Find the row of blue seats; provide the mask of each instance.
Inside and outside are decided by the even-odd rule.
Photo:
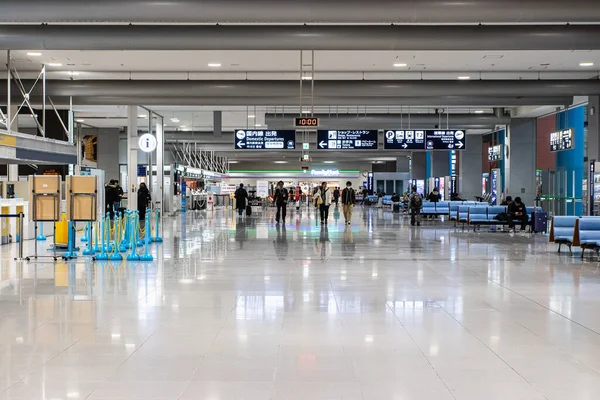
[[[600,251],[600,217],[588,216],[583,217],[567,216],[554,216],[552,219],[550,233],[550,241],[559,244],[558,252],[560,253],[561,246],[564,244],[569,247],[570,252],[572,252],[572,246],[578,246],[582,248],[581,258],[582,258],[586,249],[590,249]]]
[[[481,205],[480,204],[473,206],[459,206],[456,216],[456,221],[465,224],[476,226],[481,225],[505,225],[509,223],[507,219],[500,221],[496,218],[501,214],[507,214],[508,210],[507,206],[489,206]],[[533,214],[537,211],[541,211],[541,207],[526,207],[526,211],[528,216],[528,224],[533,224]]]

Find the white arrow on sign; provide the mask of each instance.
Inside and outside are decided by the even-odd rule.
[[[322,141],[319,143],[319,147],[322,148],[326,148],[324,147],[328,144],[326,142]]]
[[[460,141],[457,143],[457,147],[460,148],[462,148],[464,145],[464,143]]]
[[[405,142],[402,146],[405,150],[408,146]]]
[[[242,147],[246,145],[247,144],[241,141],[239,141],[238,143],[237,141],[237,146],[241,148]]]

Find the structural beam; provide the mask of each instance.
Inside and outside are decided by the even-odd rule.
[[[69,0],[3,0],[0,23],[78,23],[101,22],[126,23],[133,22],[156,23],[278,23],[333,22],[344,23],[524,23],[600,22],[600,6],[596,0],[545,0],[542,5],[539,0],[481,0],[459,1],[435,0],[345,0],[342,4],[334,0],[263,0],[253,1],[250,8],[247,0],[113,0],[91,1]]]
[[[379,97],[391,100],[395,98],[446,98],[451,99],[457,97],[554,97],[585,96],[600,93],[600,80],[595,79],[553,80],[481,80],[473,79],[468,81],[452,80],[319,80],[315,83],[314,94],[315,99],[323,97],[355,97],[367,102],[369,98]],[[250,99],[263,97],[274,98],[293,97],[298,101],[298,81],[287,80],[138,80],[52,80],[47,82],[47,92],[52,98],[61,97],[65,99],[72,95],[74,103],[79,104],[78,97],[95,97],[112,99],[125,98],[180,98],[237,97]],[[35,87],[30,97],[36,95],[41,96],[41,90]]]
[[[66,50],[317,50],[357,50],[420,51],[468,51],[477,50],[492,51],[517,50],[600,50],[600,25],[594,25],[35,25],[0,25],[0,50],[25,50],[31,49]],[[369,7],[369,2],[363,0],[364,7]],[[59,15],[55,10],[52,14]],[[344,7],[334,7],[338,10]]]

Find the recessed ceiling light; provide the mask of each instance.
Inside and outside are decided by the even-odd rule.
[[[250,118],[255,118],[255,115],[248,115],[247,118],[252,119]]]
[[[82,119],[76,119],[76,122],[83,122],[86,120]]]
[[[302,110],[303,115],[304,114],[309,114],[313,112],[310,110]]]
[[[228,163],[232,164],[236,164],[240,162],[236,160],[229,160]]]
[[[581,62],[580,61],[579,66],[583,67],[587,67],[594,66],[594,63],[592,62]]]
[[[484,112],[484,110],[475,110],[474,113],[477,114],[483,114]]]
[[[51,67],[60,67],[64,64],[60,63],[48,63],[47,65]]]
[[[396,63],[395,62],[394,67],[405,67],[408,65],[405,63]]]
[[[259,124],[255,124],[255,127],[260,127],[263,125]]]
[[[468,80],[472,78],[469,76],[459,76],[458,79],[461,80]]]
[[[141,114],[137,116],[139,117],[137,118],[147,118],[149,117],[145,114]]]
[[[35,57],[40,56],[43,54],[39,52],[28,52],[27,55],[29,56],[33,56]]]
[[[336,162],[334,161],[325,161],[322,163],[327,164],[333,164]]]
[[[66,71],[67,74],[74,76],[79,75],[80,73],[76,71]]]
[[[304,76],[303,75],[302,80],[311,80],[314,79],[310,76]]]
[[[177,118],[171,118],[170,121],[176,123],[180,122],[181,121]]]
[[[285,164],[289,162],[287,161],[274,161],[274,163],[279,164]]]
[[[221,67],[223,65],[220,63],[210,63],[209,62],[208,67],[215,68]]]
[[[179,127],[183,129],[187,127],[185,125],[181,125],[181,126]]]

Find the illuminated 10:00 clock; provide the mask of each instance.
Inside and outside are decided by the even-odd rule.
[[[301,117],[299,118],[295,118],[294,125],[295,123],[295,127],[318,127],[319,125],[319,119],[317,118]]]

